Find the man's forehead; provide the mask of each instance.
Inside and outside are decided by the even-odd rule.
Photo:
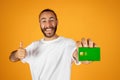
[[[49,11],[48,11],[41,13],[41,14],[40,18],[47,17],[55,17],[54,13]]]

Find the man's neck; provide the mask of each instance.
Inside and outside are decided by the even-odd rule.
[[[48,38],[49,37],[44,37],[44,40],[47,41],[53,40],[58,38],[60,36],[57,35],[52,36],[54,37]]]

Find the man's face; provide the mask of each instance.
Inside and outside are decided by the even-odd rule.
[[[40,17],[40,23],[41,29],[45,37],[50,38],[54,36],[56,32],[57,28],[57,20],[55,16],[52,12],[43,12]]]

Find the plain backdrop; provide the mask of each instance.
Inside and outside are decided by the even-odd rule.
[[[28,64],[24,64],[20,62],[13,63],[9,61],[9,58],[10,52],[14,50],[19,48],[19,43],[21,40],[24,44],[24,48],[28,45],[33,41],[40,40],[43,36],[40,29],[38,16],[41,10],[48,8],[55,10],[57,14],[59,21],[59,23],[57,33],[58,35],[70,38],[76,41],[81,40],[81,38],[91,38],[101,49],[101,61],[92,63],[87,65],[81,65],[77,66],[74,64],[72,64],[71,69],[72,69],[71,80],[120,80],[120,48],[119,50],[120,42],[120,1],[118,0],[0,0],[0,80],[32,80],[31,75]]]

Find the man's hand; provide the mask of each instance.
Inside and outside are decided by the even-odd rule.
[[[10,61],[15,62],[20,60],[26,57],[26,51],[23,47],[23,43],[21,42],[20,41],[19,49],[16,50],[11,52],[10,56],[9,57]]]
[[[84,38],[82,38],[80,43],[80,41],[77,41],[77,47],[88,47],[93,48],[91,47],[96,47],[96,45],[91,39],[87,39],[87,40]]]
[[[25,58],[26,56],[26,51],[23,47],[23,43],[21,41],[20,43],[19,48],[16,53],[15,56],[16,58],[21,59]]]
[[[84,38],[82,38],[81,41],[77,41],[76,43],[77,49],[80,47],[90,47],[91,48],[96,47],[96,45],[91,39],[87,39],[87,40]],[[78,50],[77,50],[73,53],[73,57],[77,63],[78,61]],[[81,61],[82,64],[87,64],[91,63],[91,61]]]

